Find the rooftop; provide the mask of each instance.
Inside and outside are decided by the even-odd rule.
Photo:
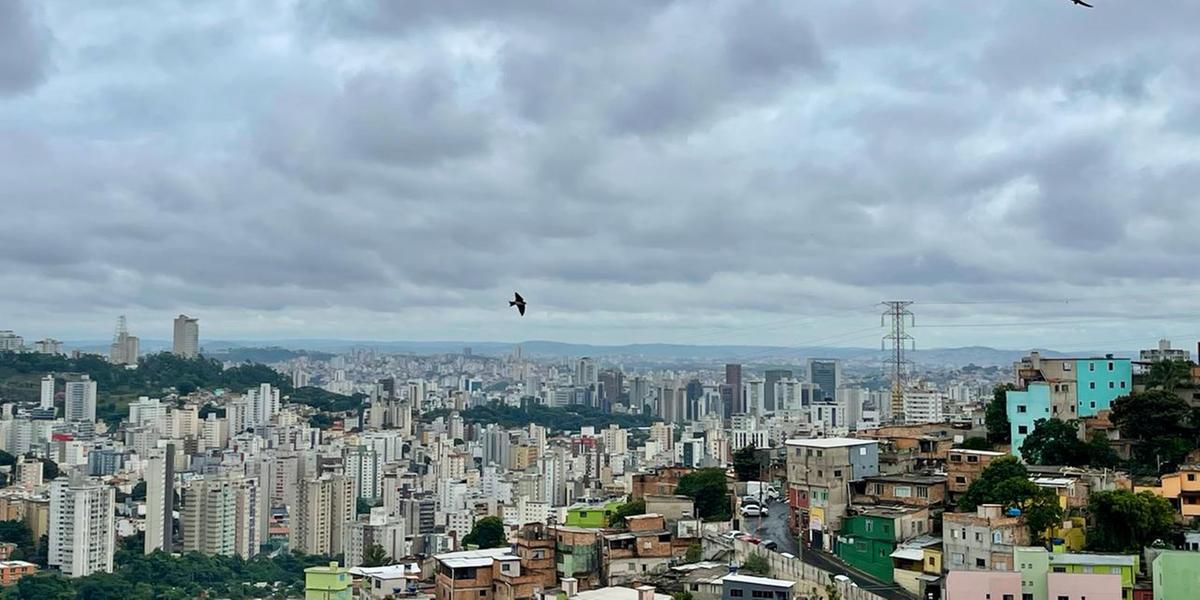
[[[509,547],[454,552],[435,555],[435,559],[450,568],[485,567],[492,564],[495,559],[513,554]]]
[[[946,482],[946,476],[942,475],[896,474],[898,475],[885,475],[864,477],[864,480],[868,482],[877,482],[906,483],[932,485]]]
[[[722,582],[743,583],[791,589],[796,582],[785,580],[737,574],[731,574],[721,578]]]
[[[573,600],[639,600],[639,593],[636,589],[625,587],[607,587],[591,590],[578,592]],[[654,600],[672,600],[671,595],[655,593]]]
[[[950,452],[965,454],[970,454],[984,456],[990,456],[995,457],[1008,455],[1004,452],[1000,452],[980,450],[962,449],[955,448],[950,450]]]
[[[1095,554],[1077,554],[1049,553],[1049,562],[1052,564],[1089,565],[1118,566],[1128,566],[1133,567],[1137,561],[1137,557],[1133,555]]]
[[[848,447],[871,444],[878,444],[878,440],[870,440],[839,437],[834,437],[830,438],[792,439],[786,440],[786,445],[790,446],[820,448],[824,449],[833,448]]]
[[[354,576],[367,577],[372,577],[384,579],[395,579],[407,577],[415,577],[419,578],[421,574],[421,568],[415,563],[409,563],[407,564],[399,564],[375,567],[354,567],[349,570],[350,574]]]

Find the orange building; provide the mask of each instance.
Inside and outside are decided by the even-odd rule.
[[[955,495],[965,493],[971,484],[994,459],[1006,455],[1005,453],[979,450],[952,449],[948,451],[947,467],[947,488],[951,495]]]
[[[26,575],[32,574],[37,571],[37,565],[25,561],[13,560],[7,560],[5,561],[0,561],[0,585],[5,586],[11,585]]]
[[[1159,486],[1135,486],[1134,492],[1148,491],[1168,499],[1182,517],[1189,518],[1200,516],[1200,465],[1181,465],[1178,471],[1174,473],[1163,475]]]

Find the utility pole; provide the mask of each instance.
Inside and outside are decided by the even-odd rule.
[[[891,401],[892,423],[905,423],[903,401],[907,375],[912,363],[905,355],[907,346],[915,351],[915,340],[906,331],[906,318],[910,325],[915,325],[914,314],[907,308],[914,303],[910,301],[886,301],[881,304],[887,309],[881,314],[881,327],[886,319],[890,319],[891,333],[883,337],[881,349],[886,351],[890,344],[890,354],[883,360],[891,375]]]

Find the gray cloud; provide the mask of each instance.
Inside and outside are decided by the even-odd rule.
[[[1092,318],[1086,327],[921,330],[936,343],[1065,346],[1100,339],[1153,338],[1181,331],[1200,269],[1191,239],[1200,221],[1190,199],[1200,180],[1196,152],[1200,84],[1191,67],[1200,47],[1187,25],[1200,16],[1194,3],[1168,0],[1149,12],[1126,3],[1083,12],[1064,3],[1002,4],[956,9],[930,1],[791,4],[725,0],[698,2],[280,2],[225,5],[155,4],[151,11],[124,4],[2,4],[0,45],[0,79],[0,221],[10,224],[0,254],[0,323],[29,335],[104,336],[116,314],[127,312],[144,337],[166,336],[170,315],[194,311],[215,337],[546,338],[618,342],[701,337],[709,342],[788,343],[823,337],[854,343],[878,320],[869,304],[885,297],[914,297],[926,322]],[[536,309],[520,322],[505,321],[503,299],[517,287]],[[803,333],[762,324],[807,315]],[[1072,297],[1070,304],[1022,302]]]
[[[50,65],[50,55],[51,37],[41,21],[37,5],[23,0],[13,0],[0,3],[0,96],[28,91],[45,80]]]

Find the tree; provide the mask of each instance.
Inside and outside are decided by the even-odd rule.
[[[23,577],[14,585],[8,589],[5,598],[9,600],[75,600],[76,596],[70,580],[56,574],[42,572]]]
[[[625,527],[627,517],[645,514],[646,510],[645,500],[641,499],[637,499],[626,503],[617,508],[610,522],[610,526],[615,527]]]
[[[1017,508],[1021,510],[1032,535],[1036,540],[1044,538],[1047,530],[1062,519],[1063,513],[1056,494],[1051,490],[1043,489],[1029,480],[1027,469],[1012,456],[995,458],[971,485],[956,507],[961,511],[971,511],[981,504],[999,504],[1006,508]]]
[[[15,466],[16,462],[16,457],[6,451],[0,450],[0,466]]]
[[[1023,458],[1031,464],[1045,465],[1085,466],[1089,464],[1088,445],[1078,438],[1078,422],[1055,419],[1039,419],[1035,421],[1033,431],[1029,433],[1020,449]]]
[[[689,473],[680,478],[676,490],[676,494],[692,497],[695,503],[697,514],[706,521],[714,521],[727,520],[731,517],[729,497],[725,470],[720,468],[704,468]]]
[[[1189,361],[1164,359],[1151,364],[1147,378],[1147,387],[1160,389],[1172,393],[1178,387],[1191,379],[1191,365]]]
[[[32,550],[34,545],[32,530],[24,521],[12,520],[0,521],[0,542],[4,542],[16,544],[20,548],[24,548]]]
[[[135,501],[145,501],[147,493],[147,483],[143,480],[137,483],[132,489],[130,494],[130,498]]]
[[[692,542],[686,551],[684,559],[685,563],[693,563],[700,562],[703,557],[701,544],[698,542]]]
[[[1148,492],[1134,493],[1127,490],[1094,492],[1089,499],[1089,520],[1091,524],[1087,537],[1090,549],[1112,552],[1140,552],[1143,547],[1149,546],[1156,541],[1170,538],[1174,521],[1174,510],[1168,500]]]
[[[388,565],[392,562],[385,549],[380,544],[372,544],[363,551],[363,562],[361,566],[368,567],[376,567]]]
[[[1115,468],[1120,462],[1120,458],[1111,445],[1105,434],[1100,431],[1094,431],[1088,441],[1086,442],[1089,466],[1100,468]]]
[[[771,571],[769,563],[765,557],[759,553],[751,553],[746,558],[742,566],[742,570],[746,572],[758,575],[769,576]]]
[[[969,437],[957,446],[962,449],[973,450],[981,450],[988,451],[994,448],[987,438],[981,437]]]
[[[1150,390],[1119,397],[1113,401],[1110,419],[1119,429],[1123,438],[1134,441],[1133,458],[1137,472],[1159,474],[1173,470],[1194,446],[1195,424],[1192,418],[1193,412],[1186,402],[1173,393],[1163,390]]]
[[[1016,386],[1010,383],[994,387],[993,396],[986,409],[985,416],[985,422],[988,433],[986,438],[995,444],[1011,443],[1011,426],[1007,414],[1007,392],[1017,390]]]
[[[684,591],[676,592],[672,594],[673,600],[693,600],[693,594],[689,591]]]
[[[836,584],[835,580],[833,579],[833,575],[829,575],[829,579],[825,585],[824,588],[826,595],[825,600],[841,600],[841,593]]]
[[[758,480],[761,472],[761,466],[757,456],[755,445],[749,445],[733,453],[733,466],[736,474],[739,481],[745,482]]]
[[[477,520],[470,533],[465,536],[462,541],[464,545],[473,545],[481,549],[501,547],[508,544],[506,531],[502,519],[494,515]]]
[[[43,476],[46,481],[49,481],[58,478],[61,474],[59,467],[54,461],[46,458],[38,458],[35,460],[40,460],[43,464]]]

